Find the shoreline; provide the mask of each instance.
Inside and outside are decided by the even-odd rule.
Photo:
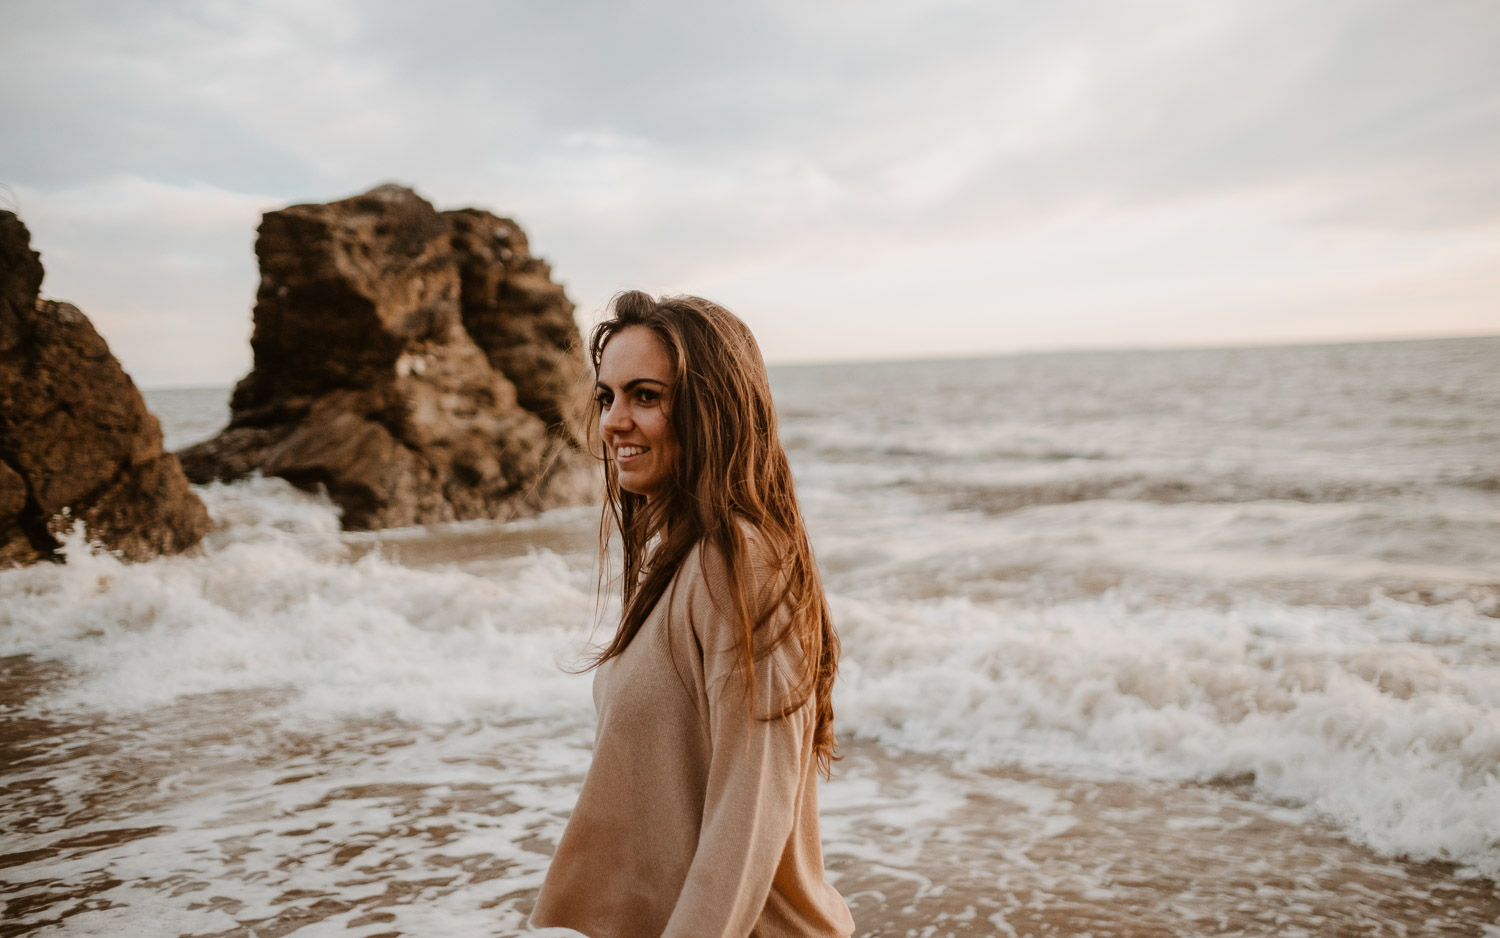
[[[587,762],[587,737],[538,723],[423,725],[365,719],[322,731],[282,726],[275,692],[202,694],[132,720],[58,721],[20,717],[23,703],[66,674],[54,663],[19,656],[0,661],[0,751],[11,765],[0,873],[9,894],[1,937],[28,935],[64,923],[61,934],[148,933],[155,921],[198,937],[288,932],[316,923],[388,927],[387,933],[423,934],[440,919],[450,928],[489,917],[489,933],[518,934]],[[981,770],[848,738],[834,780],[820,787],[826,866],[855,913],[859,935],[1050,935],[1087,932],[1095,936],[1406,934],[1473,936],[1500,917],[1500,888],[1451,864],[1381,857],[1285,806],[1258,799],[1241,786],[1088,779],[1015,768]]]

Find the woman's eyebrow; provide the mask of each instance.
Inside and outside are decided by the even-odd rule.
[[[646,377],[639,377],[626,382],[620,390],[628,392],[643,384],[649,383],[659,385],[663,387],[667,387],[667,382],[652,378]],[[612,390],[604,381],[596,381],[596,389]]]

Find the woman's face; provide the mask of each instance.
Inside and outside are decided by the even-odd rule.
[[[600,405],[600,431],[609,455],[615,461],[620,488],[649,499],[660,493],[669,480],[677,456],[677,442],[668,419],[667,402],[674,377],[674,367],[663,344],[653,331],[642,326],[629,326],[612,336],[602,350],[595,392]]]

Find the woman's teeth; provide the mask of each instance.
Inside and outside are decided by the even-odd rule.
[[[645,447],[624,446],[626,447],[618,447],[616,451],[617,457],[621,458],[634,456],[645,452],[649,449]]]

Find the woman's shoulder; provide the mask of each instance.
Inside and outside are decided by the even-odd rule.
[[[728,538],[705,536],[691,549],[679,571],[674,600],[678,613],[685,616],[704,644],[719,644],[707,636],[727,628],[730,636],[739,636],[741,610],[749,616],[754,631],[760,633],[764,627],[779,635],[776,613],[788,600],[785,556],[770,532],[748,521],[737,520],[734,532],[729,536],[737,540],[725,545]]]
[[[737,515],[732,531],[726,532],[738,545],[724,537],[707,534],[699,538],[687,555],[682,569],[684,573],[718,583],[732,578],[731,569],[737,569],[749,584],[760,585],[774,578],[784,566],[785,550],[781,538],[771,531]]]
[[[801,671],[799,642],[786,640],[798,598],[789,592],[792,578],[787,561],[789,552],[771,532],[746,520],[736,519],[735,534],[739,543],[728,549],[736,555],[731,561],[720,538],[701,538],[687,558],[683,570],[689,585],[680,595],[682,612],[706,660],[740,662],[748,636],[756,661],[778,654],[776,672],[792,681]]]

